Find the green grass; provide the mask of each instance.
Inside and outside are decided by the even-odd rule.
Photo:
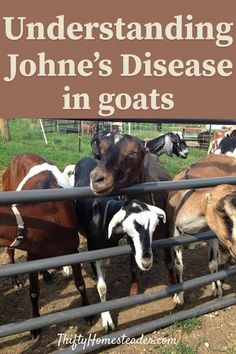
[[[83,157],[91,154],[90,141],[90,136],[85,136],[81,138],[81,150],[79,153],[79,140],[77,134],[68,134],[56,132],[57,133],[47,133],[48,145],[45,144],[39,123],[37,120],[32,120],[16,119],[9,122],[11,140],[6,143],[1,137],[0,142],[0,149],[1,153],[0,158],[0,170],[4,169],[12,158],[18,154],[28,152],[32,152],[37,153],[51,160],[62,170],[67,164],[71,164],[76,162]]]
[[[195,148],[189,148],[189,154],[187,158],[186,159],[182,159],[176,156],[173,156],[172,158],[165,155],[164,154],[160,156],[160,161],[162,164],[169,172],[172,176],[173,177],[190,166],[193,163],[199,159],[204,156],[206,156],[206,151]]]
[[[81,151],[79,151],[79,139],[77,134],[68,134],[57,132],[51,132],[47,133],[48,145],[45,144],[40,126],[39,120],[25,119],[15,119],[9,121],[10,133],[11,137],[10,141],[6,142],[0,137],[0,149],[1,153],[0,158],[0,170],[3,170],[8,164],[13,157],[20,153],[31,152],[37,153],[53,161],[60,169],[64,169],[66,165],[75,163],[83,157],[86,156],[91,155],[90,136],[83,136],[81,139]],[[163,155],[160,157],[161,162],[170,173],[174,176],[181,171],[187,168],[191,164],[207,153],[201,150],[191,148],[193,149],[189,149],[189,157],[186,159],[181,159],[175,156],[173,158]],[[150,135],[150,137],[157,135],[156,131],[152,129],[153,123],[146,123],[142,125],[142,136],[138,135],[141,137]]]
[[[157,353],[160,354],[197,354],[197,350],[199,345],[192,345],[182,342],[184,341],[180,341],[176,344],[168,347],[165,345],[159,346],[157,349]]]
[[[199,318],[198,318],[195,317],[180,321],[176,323],[176,327],[181,330],[181,331],[186,333],[190,333],[194,330],[196,329],[200,329],[202,326],[201,322]]]

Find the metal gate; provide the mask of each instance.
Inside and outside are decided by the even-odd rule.
[[[103,312],[122,308],[164,298],[179,292],[199,287],[210,283],[218,279],[222,280],[228,276],[236,274],[236,266],[229,269],[183,282],[183,283],[170,286],[162,290],[146,294],[142,294],[132,297],[126,297],[97,304],[77,308],[23,321],[18,323],[7,324],[0,327],[0,337],[8,336],[26,331],[96,314]],[[110,345],[110,340],[115,339],[122,338],[123,336],[132,337],[156,330],[192,316],[198,316],[236,303],[236,295],[224,299],[202,305],[188,310],[184,310],[172,315],[123,330],[115,332],[99,338],[98,343],[88,343],[85,349],[82,343],[74,349],[70,348],[59,352],[63,354],[78,353],[86,353]],[[5,265],[0,268],[0,278],[13,275],[33,272],[71,264],[98,260],[128,254],[131,250],[129,246],[123,246],[71,255],[56,257],[45,259],[42,264],[41,260],[19,263],[15,265]],[[61,189],[53,190],[31,190],[16,192],[0,192],[0,205],[17,203],[20,204],[44,201],[76,199],[94,196],[89,187],[82,188]],[[120,195],[128,194],[132,195],[149,192],[164,190],[176,190],[194,188],[201,188],[223,184],[236,184],[236,177],[218,177],[218,178],[144,183],[126,188],[116,193]],[[203,241],[215,238],[215,235],[209,231],[195,235],[188,235],[155,241],[153,243],[153,248],[161,248],[178,245],[184,245],[192,242]]]

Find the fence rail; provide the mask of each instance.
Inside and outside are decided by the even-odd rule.
[[[90,188],[91,187],[76,187],[78,188],[56,189],[50,189],[46,190],[44,189],[32,190],[14,191],[0,192],[0,205],[17,203],[20,204],[48,201],[67,200],[73,200],[79,198],[96,197]],[[227,177],[222,177],[210,178],[172,181],[148,182],[131,186],[121,190],[111,195],[132,195],[165,190],[180,190],[204,188],[214,186],[221,184],[236,184],[236,177],[232,176]]]
[[[76,263],[91,262],[102,259],[115,257],[129,254],[131,251],[129,244],[124,246],[114,247],[92,251],[83,252],[76,254],[61,256],[50,258],[45,258],[42,263],[42,260],[37,260],[26,262],[19,263],[11,265],[3,265],[0,269],[0,278],[4,277],[8,277],[21,274],[28,273],[32,273],[36,271],[39,271],[56,267],[61,267],[67,265],[71,265]],[[163,239],[153,241],[152,246],[155,248],[159,248],[172,247],[178,245],[185,245],[189,243],[200,242],[206,241],[212,239],[216,237],[212,231],[208,231],[194,235],[186,235],[173,238]]]
[[[160,329],[174,324],[179,321],[194,317],[200,316],[210,312],[216,311],[229,306],[236,304],[236,297],[232,296],[218,301],[212,302],[207,303],[188,310],[184,310],[172,315],[165,316],[165,317],[142,324],[136,326],[130,327],[125,330],[121,330],[105,336],[99,337],[97,343],[93,343],[92,341],[88,341],[86,346],[80,344],[77,348],[73,349],[71,348],[61,351],[56,352],[56,354],[65,354],[82,353],[84,354],[93,351],[101,349],[105,347],[110,346],[108,340],[122,340],[123,337],[127,338],[131,338],[139,336],[145,333],[152,332]]]

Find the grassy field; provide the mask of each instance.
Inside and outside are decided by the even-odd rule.
[[[47,136],[48,144],[46,145],[44,141],[39,122],[38,120],[32,120],[16,119],[9,122],[11,140],[6,143],[1,137],[0,144],[1,157],[0,160],[0,170],[4,169],[11,159],[18,154],[28,152],[32,152],[37,153],[51,160],[61,169],[62,169],[68,164],[74,163],[84,156],[87,156],[91,154],[90,143],[90,137],[86,136],[81,138],[81,150],[79,153],[79,140],[77,134],[54,133],[48,133]]]
[[[0,170],[2,171],[13,157],[20,153],[31,152],[37,153],[51,160],[62,170],[63,170],[66,165],[75,163],[83,157],[91,155],[90,136],[85,136],[81,137],[81,148],[79,152],[79,139],[77,134],[68,134],[56,132],[47,133],[48,145],[45,144],[40,126],[39,120],[14,119],[9,122],[11,140],[6,142],[0,137],[0,149],[1,153],[0,164]],[[162,155],[160,159],[163,164],[172,175],[173,176],[186,168],[195,161],[206,154],[206,152],[192,147],[189,151],[189,157],[186,159],[182,159],[175,157],[172,158]],[[157,132],[147,129],[145,131],[145,127],[149,128],[147,122],[147,126],[143,125],[142,136],[140,137],[149,137],[152,133],[152,137],[157,135]]]

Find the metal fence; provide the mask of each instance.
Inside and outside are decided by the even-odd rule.
[[[122,308],[164,298],[172,295],[181,291],[192,289],[208,284],[218,279],[222,280],[228,276],[236,274],[236,266],[232,268],[177,284],[168,287],[163,290],[145,294],[108,301],[105,303],[95,304],[91,305],[27,320],[17,323],[7,324],[0,327],[0,337],[4,337],[34,329],[43,327],[103,312]],[[236,296],[233,296],[202,305],[189,310],[181,311],[172,315],[123,330],[115,332],[100,338],[98,343],[88,343],[85,349],[84,345],[79,345],[74,349],[70,348],[59,352],[64,354],[75,353],[85,353],[108,346],[111,339],[122,339],[124,335],[127,337],[131,337],[153,331],[172,324],[180,320],[194,316],[198,316],[236,303]],[[79,254],[55,257],[37,261],[26,262],[15,265],[5,265],[0,268],[0,278],[24,273],[28,273],[70,264],[86,262],[128,254],[132,251],[128,245],[101,250],[87,252],[83,252]],[[64,200],[89,197],[94,196],[89,187],[87,188],[78,188],[51,190],[43,190],[12,192],[0,192],[0,205],[18,203],[22,204],[27,203],[55,200]],[[236,184],[236,177],[219,177],[208,179],[197,179],[182,181],[173,181],[145,183],[123,189],[116,193],[120,195],[125,194],[134,194],[165,190],[179,190],[193,188],[200,188],[222,184]],[[161,248],[179,245],[184,245],[191,242],[203,241],[215,238],[215,235],[211,231],[195,235],[187,235],[176,238],[163,239],[153,242],[153,248]]]

